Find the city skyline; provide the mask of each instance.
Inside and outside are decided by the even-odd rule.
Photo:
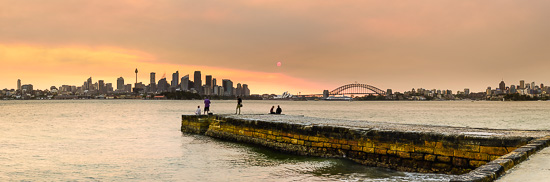
[[[528,3],[517,1],[453,1],[423,2],[361,1],[318,2],[314,1],[288,2],[266,1],[171,1],[156,2],[142,1],[75,2],[63,0],[40,2],[0,0],[5,6],[0,7],[0,60],[4,69],[0,81],[0,88],[11,88],[14,80],[20,79],[41,89],[66,83],[78,83],[91,75],[98,79],[107,80],[120,77],[130,78],[134,76],[132,68],[139,67],[141,73],[170,73],[174,70],[187,73],[196,70],[208,70],[224,78],[232,78],[255,86],[254,93],[318,93],[326,89],[330,90],[347,83],[360,82],[384,89],[405,90],[418,87],[458,90],[469,87],[472,92],[481,92],[495,80],[531,80],[541,84],[550,81],[545,73],[550,64],[550,51],[548,47],[550,25],[546,19],[550,14],[548,1],[535,1]],[[137,81],[149,84],[146,75]]]

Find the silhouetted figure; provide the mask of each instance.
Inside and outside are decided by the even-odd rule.
[[[238,101],[236,109],[236,113],[234,114],[237,114],[237,110],[239,115],[241,111],[241,109],[242,105],[243,107],[242,103],[242,99],[238,96],[237,97]]]
[[[208,114],[211,101],[210,103],[210,100],[206,97],[205,96],[204,105],[205,103],[204,113],[205,115]]]
[[[274,106],[272,106],[272,108],[270,110],[270,114],[275,114],[274,110]]]
[[[278,104],[278,108],[276,110],[276,114],[281,114],[282,112],[282,110]]]

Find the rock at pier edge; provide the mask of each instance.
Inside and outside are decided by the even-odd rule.
[[[550,138],[550,132],[544,131],[504,130],[418,125],[329,119],[298,116],[278,115],[218,115],[208,116],[182,115],[182,122],[181,131],[186,133],[201,134],[225,140],[261,145],[278,151],[300,155],[325,157],[344,158],[366,165],[387,168],[401,171],[431,173],[443,173],[453,175],[451,181],[491,181],[503,175],[505,171],[518,164],[537,151],[548,146]]]

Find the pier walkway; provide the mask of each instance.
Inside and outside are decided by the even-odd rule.
[[[512,130],[481,128],[455,127],[430,125],[406,124],[319,118],[288,115],[218,115],[208,116],[182,115],[182,132],[201,134],[225,140],[261,145],[279,151],[301,155],[340,158],[348,159],[362,164],[404,171],[432,173],[445,173],[451,175],[451,181],[494,181],[511,170],[515,166],[526,160],[532,155],[550,145],[550,130]],[[538,160],[533,165],[541,165]],[[511,180],[522,178],[515,178],[511,175]],[[520,165],[517,170],[523,170]],[[543,170],[543,174],[549,170]]]

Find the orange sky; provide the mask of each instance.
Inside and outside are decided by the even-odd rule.
[[[81,1],[63,0],[39,1],[0,0],[0,18],[0,88],[15,88],[17,79],[41,89],[64,84],[80,86],[91,75],[95,81],[101,79],[114,84],[120,75],[129,81],[134,79],[134,68],[140,69],[140,81],[148,83],[148,72],[157,72],[157,80],[165,72],[170,81],[172,72],[179,71],[181,76],[199,70],[218,79],[230,79],[237,83],[248,83],[252,93],[281,93],[288,90],[292,93],[321,93],[323,89],[332,89],[351,82],[365,83],[384,89],[391,88],[398,92],[420,87],[442,89],[482,91],[488,86],[496,87],[502,78],[509,85],[522,81],[550,84],[547,71],[550,66],[550,26],[548,22],[550,1],[538,0],[528,1],[497,0],[479,1],[474,0],[454,1],[447,0],[435,1],[422,0],[416,1],[349,1],[286,1],[264,0],[207,1],[173,0],[151,1],[142,0],[98,1]],[[279,60],[283,63],[281,67],[275,66]]]

